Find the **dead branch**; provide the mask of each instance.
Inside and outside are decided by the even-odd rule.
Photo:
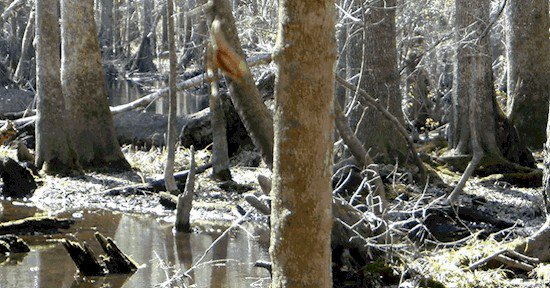
[[[48,217],[30,217],[28,218],[0,223],[0,235],[9,234],[15,234],[19,235],[24,234],[35,232],[42,232],[57,233],[59,229],[68,229],[75,221],[71,219]]]

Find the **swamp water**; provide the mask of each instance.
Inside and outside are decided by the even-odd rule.
[[[179,275],[194,265],[219,234],[196,233],[190,234],[172,232],[172,225],[163,223],[151,216],[131,215],[108,211],[88,211],[65,214],[57,217],[73,217],[77,221],[71,228],[53,236],[37,235],[21,237],[30,245],[31,252],[22,254],[11,255],[7,258],[0,257],[0,287],[122,287],[185,287],[181,285],[161,285],[171,278],[179,271]],[[267,244],[255,241],[240,229],[235,229],[213,247],[202,261],[188,275],[193,278],[184,282],[190,287],[269,287],[269,273],[265,269],[254,267],[255,261],[268,259]],[[81,242],[85,240],[96,254],[102,252],[93,235],[96,231],[113,238],[121,250],[129,255],[141,266],[133,275],[111,275],[103,277],[84,277],[79,275],[73,262],[63,246],[56,240],[66,236],[70,239],[75,237]],[[23,205],[15,205],[9,202],[0,202],[4,209],[0,217],[1,222],[32,216],[39,211],[35,208]]]

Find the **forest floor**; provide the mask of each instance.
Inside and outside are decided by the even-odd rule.
[[[515,187],[497,180],[473,178],[468,183],[461,198],[461,203],[475,203],[476,208],[500,219],[515,222],[514,226],[481,240],[474,237],[458,245],[446,245],[440,242],[396,248],[398,260],[393,257],[386,258],[386,264],[394,270],[394,283],[379,283],[384,287],[395,287],[401,281],[401,287],[420,287],[425,281],[426,287],[542,287],[550,282],[550,266],[541,265],[529,275],[496,267],[471,271],[466,269],[470,264],[499,250],[512,240],[531,235],[544,221],[540,189]],[[148,151],[135,150],[128,146],[122,148],[134,171],[113,173],[88,172],[84,175],[69,177],[41,176],[38,188],[29,200],[40,209],[47,211],[53,215],[84,210],[105,209],[127,213],[150,214],[172,223],[176,214],[160,204],[158,194],[145,191],[111,196],[105,193],[108,189],[145,182],[161,177],[166,154],[156,147]],[[250,159],[258,159],[258,154],[251,152],[245,152],[232,159],[232,176],[237,185],[230,185],[230,189],[210,178],[211,169],[197,175],[195,194],[191,219],[196,231],[222,230],[228,228],[243,215],[237,206],[251,212],[246,220],[264,226],[267,234],[267,217],[262,216],[246,203],[242,194],[251,193],[261,196],[256,178],[259,174],[270,175],[266,167],[249,167]],[[397,191],[391,199],[390,210],[405,206],[403,201],[428,203],[446,192],[439,188],[423,189],[417,186],[389,181],[388,190]],[[178,147],[176,155],[176,171],[186,170],[189,162],[189,149]],[[441,169],[439,175],[447,184],[452,185],[458,180],[460,174]],[[209,158],[209,151],[201,150],[196,153],[197,165],[205,164]],[[14,157],[15,149],[2,149],[1,155]],[[334,287],[362,287],[342,284]],[[479,231],[468,231],[477,236]],[[407,194],[406,200],[399,194]]]

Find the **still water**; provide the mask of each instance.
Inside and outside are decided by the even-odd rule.
[[[129,80],[120,78],[118,79],[113,77],[107,81],[109,96],[109,101],[111,106],[115,106],[128,103],[154,92],[158,89],[167,87],[169,83],[148,78],[137,78]],[[177,115],[182,116],[196,112],[208,107],[208,97],[204,89],[198,88],[194,88],[187,91],[177,91]],[[163,97],[151,104],[145,111],[159,114],[168,114],[168,106],[169,102],[167,97]]]
[[[102,277],[85,278],[79,275],[73,262],[63,246],[51,237],[38,235],[21,237],[31,246],[31,252],[0,260],[0,287],[158,287],[186,287],[182,284],[160,286],[179,272],[179,275],[194,265],[218,235],[214,234],[173,234],[171,225],[162,223],[150,216],[129,215],[107,211],[90,211],[59,215],[63,217],[77,216],[75,225],[54,238],[67,237],[87,242],[96,254],[102,251],[92,236],[96,231],[113,238],[121,250],[128,254],[141,265],[140,269],[131,276],[117,275]],[[256,241],[240,230],[236,230],[213,247],[201,263],[192,271],[184,282],[187,287],[269,287],[269,274],[265,269],[253,267],[256,261],[268,259],[267,244]],[[38,212],[36,208],[12,204],[8,202],[1,202],[4,208],[0,222],[31,216]]]

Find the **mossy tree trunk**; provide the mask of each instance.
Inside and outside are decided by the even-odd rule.
[[[279,4],[279,26],[277,50],[275,58],[278,68],[275,92],[275,144],[274,157],[271,226],[271,242],[270,253],[273,264],[272,287],[332,287],[330,237],[332,222],[332,199],[331,192],[332,158],[334,127],[334,85],[336,53],[335,26],[335,1],[297,1],[281,0]]]
[[[395,12],[396,0],[377,0],[369,3],[369,7],[365,7],[364,21],[365,21],[362,45],[364,45],[362,61],[352,57],[357,69],[362,67],[362,75],[360,79],[359,87],[377,99],[387,108],[389,112],[403,122],[403,113],[401,107],[401,95],[399,89],[399,77],[397,63]],[[406,142],[396,130],[395,126],[385,119],[379,111],[367,106],[365,101],[359,95],[360,105],[351,115],[351,121],[356,131],[357,137],[361,140],[375,162],[391,163],[395,164],[396,158],[401,164],[406,161],[408,153]],[[361,49],[359,44],[355,49]]]
[[[80,163],[84,167],[102,167],[107,166],[113,168],[128,169],[129,165],[122,153],[116,137],[112,116],[110,112],[105,84],[104,73],[102,67],[98,40],[94,18],[93,0],[61,0],[61,29],[62,47],[61,78],[63,94],[66,98],[66,107],[70,114],[70,121],[72,125],[71,132]]]
[[[70,123],[67,119],[68,114],[65,108],[65,101],[62,91],[60,75],[60,52],[59,47],[60,41],[59,12],[58,14],[59,0],[36,0],[36,26],[37,100],[36,141],[36,166],[43,169],[46,173],[63,173],[80,169],[75,151],[68,133]]]
[[[549,4],[548,0],[509,0],[506,13],[508,23],[506,33],[508,64],[508,97],[507,110],[508,116],[518,130],[519,135],[529,147],[539,149],[543,146],[546,136],[544,129],[547,121],[548,109],[547,104],[550,98],[550,25]]]

